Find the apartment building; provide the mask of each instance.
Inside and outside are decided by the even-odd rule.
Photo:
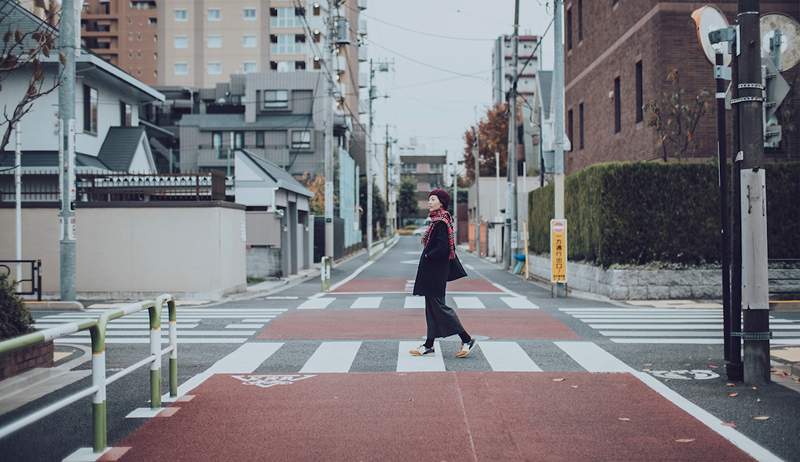
[[[129,74],[150,85],[158,83],[158,45],[158,13],[156,0],[84,0],[81,15],[81,35],[84,46],[105,60],[121,68]]]
[[[532,101],[536,90],[536,77],[541,64],[541,56],[540,37],[533,35],[520,35],[518,47],[518,82],[517,91],[524,99]],[[492,98],[493,104],[498,104],[506,101],[508,92],[510,91],[513,71],[513,45],[512,36],[504,35],[497,38],[494,43],[492,55]]]
[[[446,155],[425,154],[422,150],[401,146],[399,155],[400,161],[400,171],[401,181],[411,180],[416,186],[416,195],[418,212],[417,219],[420,223],[429,215],[427,205],[430,194],[434,189],[446,187],[445,182],[445,174],[447,159]]]
[[[608,2],[569,0],[565,3],[566,129],[573,146],[567,157],[567,172],[573,172],[595,163],[617,160],[642,160],[659,158],[660,152],[655,131],[646,125],[648,116],[643,108],[647,102],[660,99],[669,82],[665,79],[670,72],[677,69],[685,100],[693,99],[703,90],[710,92],[710,111],[701,119],[694,137],[697,144],[690,157],[710,157],[716,155],[716,114],[713,99],[715,84],[713,67],[707,60],[698,42],[691,12],[701,4],[694,2],[672,2],[652,0],[615,0]],[[797,148],[800,144],[800,131],[785,131],[781,148],[766,150],[768,158],[797,158]],[[795,0],[761,2],[761,13],[782,13],[800,19],[800,3]],[[731,23],[735,20],[737,1],[721,0],[714,3],[725,13]],[[783,74],[787,81],[800,83],[800,65]],[[800,109],[800,92],[795,91],[793,98],[784,103]]]

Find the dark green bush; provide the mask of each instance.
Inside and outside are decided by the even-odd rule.
[[[719,262],[719,200],[717,170],[713,164],[674,164],[639,162],[601,164],[590,167],[568,177],[565,186],[565,210],[568,223],[569,258],[575,260],[586,260],[606,267],[615,264],[645,264],[651,262],[666,262],[686,264],[698,264]],[[800,258],[800,162],[767,165],[768,240],[770,258]],[[531,251],[538,253],[549,253],[549,222],[553,215],[553,184],[530,193],[529,223]]]
[[[7,275],[0,271],[0,340],[6,339],[30,332],[33,321],[31,314],[25,306],[22,299],[16,294],[11,281]]]

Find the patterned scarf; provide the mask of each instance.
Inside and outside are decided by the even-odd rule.
[[[451,215],[447,211],[441,208],[434,211],[430,212],[429,216],[431,220],[428,228],[422,238],[422,242],[423,246],[427,246],[428,241],[433,228],[437,221],[442,221],[447,225],[448,229],[449,245],[450,249],[449,258],[451,260],[455,259],[455,232],[453,226],[453,221]]]

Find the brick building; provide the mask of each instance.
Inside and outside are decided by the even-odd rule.
[[[567,0],[565,4],[566,118],[565,126],[574,148],[567,156],[567,172],[573,172],[595,163],[617,160],[642,160],[659,158],[660,154],[654,130],[647,126],[647,115],[641,108],[643,104],[658,99],[668,84],[666,77],[671,70],[677,69],[687,98],[693,98],[703,89],[708,90],[713,98],[715,84],[712,65],[708,62],[697,40],[691,12],[704,3],[688,1],[628,0],[593,1],[587,0]],[[715,104],[712,98],[709,112],[702,119],[696,133],[698,144],[693,157],[708,157],[716,154]],[[788,133],[784,130],[784,141],[779,149],[766,151],[769,157],[800,159],[800,131]],[[800,19],[800,4],[797,0],[761,1],[761,14],[781,12]],[[724,11],[731,23],[735,20],[737,1],[725,0],[713,3]],[[800,85],[800,65],[783,74],[787,81]],[[800,89],[795,88],[792,100],[784,102],[800,110]]]

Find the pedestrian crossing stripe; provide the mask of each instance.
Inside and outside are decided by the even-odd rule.
[[[361,341],[349,342],[344,341],[342,342],[323,342],[300,370],[299,373],[343,373],[348,372],[361,346]]]
[[[420,357],[411,355],[410,351],[419,347],[420,343],[417,341],[400,341],[398,348],[398,357],[396,369],[397,372],[441,372],[446,371],[439,340],[434,342],[434,353]]]
[[[404,303],[404,309],[425,309],[425,301],[424,297],[420,296],[406,296]]]
[[[352,304],[349,308],[358,309],[375,309],[379,308],[383,297],[358,297]]]
[[[485,305],[482,303],[478,297],[453,297],[456,307],[462,309],[485,309]]]
[[[319,298],[315,299],[310,299],[302,303],[297,309],[301,310],[304,309],[324,309],[328,307],[334,300],[334,298]]]
[[[509,308],[516,309],[539,309],[539,306],[532,303],[525,297],[501,297],[501,299]]]

